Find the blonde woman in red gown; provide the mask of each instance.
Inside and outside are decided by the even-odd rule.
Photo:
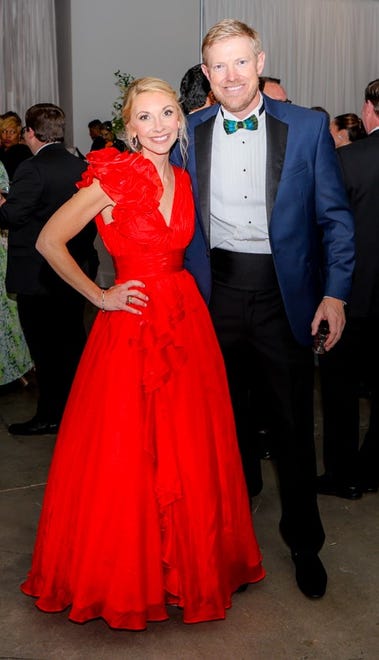
[[[191,275],[183,267],[184,251],[194,232],[194,209],[188,174],[169,163],[169,151],[178,138],[184,142],[185,122],[174,91],[167,83],[151,77],[132,82],[125,100],[123,113],[129,142],[135,153],[121,153],[112,148],[92,152],[78,193],[53,216],[39,237],[37,247],[64,280],[100,308],[82,357],[61,424],[48,481],[29,575],[21,587],[24,593],[36,597],[37,608],[53,613],[69,608],[69,618],[77,623],[101,617],[113,628],[143,630],[148,622],[168,619],[167,605],[180,606],[185,624],[224,618],[239,585],[260,581],[265,575],[254,533],[238,448],[223,362],[208,312]],[[66,243],[95,215],[100,235],[115,261],[116,284],[105,292],[85,276],[67,252]]]

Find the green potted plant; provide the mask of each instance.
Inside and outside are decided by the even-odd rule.
[[[115,84],[119,90],[119,95],[116,100],[113,104],[112,119],[112,124],[114,131],[116,135],[121,136],[124,134],[124,125],[122,117],[122,107],[125,93],[127,89],[130,84],[135,78],[131,74],[122,72],[119,70],[113,73],[116,79]]]

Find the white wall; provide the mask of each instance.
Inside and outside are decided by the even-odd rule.
[[[118,95],[114,72],[119,69],[136,77],[150,75],[164,78],[178,91],[181,78],[187,69],[199,61],[200,39],[200,0],[71,0],[71,21],[73,125],[73,142],[84,154],[88,151],[90,144],[87,125],[91,119],[98,118],[104,121],[112,118],[112,106]]]

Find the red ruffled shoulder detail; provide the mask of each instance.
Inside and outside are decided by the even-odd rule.
[[[82,179],[77,184],[78,188],[90,186],[94,178],[98,179],[102,188],[116,203],[124,208],[130,205],[138,205],[139,212],[150,211],[157,208],[163,192],[163,187],[159,176],[152,162],[145,158],[141,154],[126,152],[119,152],[114,146],[90,152],[86,157],[88,164],[88,168],[82,175]]]

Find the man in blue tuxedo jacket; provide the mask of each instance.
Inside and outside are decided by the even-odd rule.
[[[349,296],[354,259],[354,238],[353,223],[325,114],[270,99],[259,92],[258,76],[262,73],[265,58],[257,31],[237,20],[225,19],[209,30],[203,41],[203,70],[219,103],[189,116],[188,124],[189,139],[187,169],[191,175],[197,215],[195,234],[186,254],[186,266],[194,275],[210,309],[226,364],[245,476],[250,493],[255,493],[251,477],[252,460],[249,394],[253,387],[254,370],[250,367],[252,359],[258,361],[269,386],[273,430],[277,438],[277,463],[282,509],[280,530],[292,553],[298,586],[308,597],[320,597],[326,592],[327,576],[318,554],[325,538],[317,504],[315,452],[313,434],[313,370],[312,337],[323,319],[329,322],[326,350],[330,350],[340,338],[345,323],[344,304]],[[179,152],[175,150],[172,161],[180,163]]]

